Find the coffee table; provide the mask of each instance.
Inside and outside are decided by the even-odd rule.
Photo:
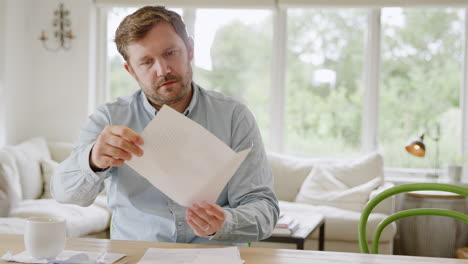
[[[319,251],[324,251],[325,222],[325,219],[323,215],[317,214],[306,219],[302,219],[298,218],[299,222],[299,229],[290,235],[284,234],[274,234],[270,237],[262,241],[268,242],[291,243],[295,243],[297,249],[303,250],[305,241],[318,227],[319,229],[319,234],[318,247]]]

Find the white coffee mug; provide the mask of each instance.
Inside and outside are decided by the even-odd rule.
[[[38,259],[53,259],[64,250],[66,241],[66,230],[65,219],[58,217],[31,217],[26,220],[26,226],[24,236],[24,241],[26,250],[29,254],[31,256]]]

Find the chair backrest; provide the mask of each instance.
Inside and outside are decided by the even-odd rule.
[[[411,209],[398,212],[391,215],[382,221],[380,223],[377,227],[372,242],[372,252],[369,251],[366,235],[366,227],[369,216],[375,206],[385,199],[397,194],[413,191],[443,191],[455,193],[466,196],[468,196],[468,188],[449,184],[431,183],[417,183],[415,184],[406,184],[400,185],[387,189],[376,196],[367,203],[362,212],[359,224],[359,245],[362,253],[369,253],[378,254],[378,248],[380,236],[385,227],[391,223],[399,219],[411,216],[422,215],[434,215],[451,217],[468,223],[468,215],[459,212],[448,210],[431,208]]]

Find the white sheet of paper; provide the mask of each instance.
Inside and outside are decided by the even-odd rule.
[[[224,248],[213,248],[191,249],[177,249],[173,248],[169,249],[155,248],[149,248],[145,253],[138,263],[139,264],[151,264],[155,263],[166,264],[198,264],[202,263],[207,264],[216,263],[237,264],[241,264],[245,262],[240,258],[240,254],[237,247],[228,247]]]
[[[114,253],[106,252],[99,252],[77,251],[65,250],[60,253],[54,260],[36,259],[30,256],[28,252],[26,251],[7,257],[3,255],[2,260],[17,262],[26,263],[64,263],[62,264],[71,263],[69,264],[78,263],[94,263],[111,264],[122,258],[126,256],[125,254]]]
[[[134,156],[127,164],[169,197],[182,206],[189,207],[194,203],[204,201],[215,202],[224,187],[250,152],[251,148],[241,151],[237,153],[203,127],[168,106],[163,106],[155,117],[148,125],[141,134],[145,142],[142,148],[145,154],[141,157]]]

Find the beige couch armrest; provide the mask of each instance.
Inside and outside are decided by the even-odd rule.
[[[372,212],[373,213],[382,213],[388,215],[392,214],[395,210],[396,200],[396,196],[392,196],[382,201],[376,206]],[[369,200],[373,198],[383,191],[392,187],[394,187],[394,184],[389,182],[385,182],[385,183],[375,190],[370,193]]]
[[[49,146],[49,152],[50,150],[52,160],[53,160],[60,163],[61,162],[67,158],[70,154],[73,148],[73,144],[72,143],[64,142],[52,142],[48,144]]]

